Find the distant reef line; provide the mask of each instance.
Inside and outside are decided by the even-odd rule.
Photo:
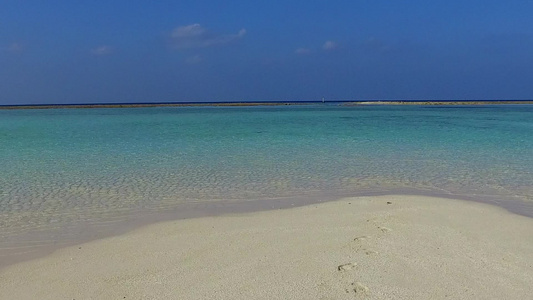
[[[460,106],[479,105],[502,105],[517,104],[521,105],[528,104],[533,104],[533,100],[447,100],[437,101],[399,100],[345,101],[340,101],[330,100],[328,101],[305,101],[247,102],[204,102],[160,103],[129,103],[75,104],[59,104],[15,105],[0,105],[0,110],[15,109],[35,109],[94,108],[132,108],[155,107],[171,107],[222,106],[234,107],[243,106],[270,106],[293,105],[336,104],[342,106],[384,105],[426,105],[443,106],[456,105]]]
[[[231,102],[209,103],[197,102],[199,103],[153,103],[109,104],[69,104],[61,105],[63,104],[43,105],[10,105],[0,106],[0,109],[42,109],[87,108],[132,108],[155,107],[179,107],[202,106],[266,106],[300,104],[311,104],[308,102],[303,103],[291,102]]]

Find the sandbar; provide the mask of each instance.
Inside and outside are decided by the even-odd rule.
[[[511,213],[501,208],[482,203],[422,196],[404,196],[392,195],[352,198],[295,208],[171,221],[146,226],[128,233],[61,249],[44,257],[12,265],[0,270],[0,298],[5,299],[530,299],[533,294],[533,219]]]

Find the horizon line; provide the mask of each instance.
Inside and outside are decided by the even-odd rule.
[[[426,104],[430,105],[451,103],[460,104],[498,104],[533,104],[533,100],[523,99],[494,99],[490,100],[484,99],[448,99],[432,100],[408,99],[356,100],[340,100],[334,99],[328,100],[324,99],[322,100],[255,100],[233,101],[193,101],[171,102],[108,102],[80,103],[63,103],[19,104],[0,104],[0,109],[6,109],[57,108],[110,108],[143,107],[185,106],[249,106],[272,105],[288,105],[319,104],[326,103],[333,104],[337,103],[342,104],[346,104],[350,103],[357,104]]]

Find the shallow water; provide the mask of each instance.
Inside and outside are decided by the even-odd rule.
[[[146,213],[177,212],[183,207],[210,207],[206,203],[225,203],[274,199],[292,199],[304,196],[311,198],[331,196],[399,192],[447,195],[451,197],[476,199],[500,205],[525,215],[533,216],[533,106],[522,105],[496,106],[365,106],[308,105],[302,106],[222,107],[174,107],[111,109],[0,110],[0,249],[83,239],[94,235],[94,228],[110,226]]]

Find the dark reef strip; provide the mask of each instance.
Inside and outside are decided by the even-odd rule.
[[[62,108],[60,109],[69,108],[131,108],[154,107],[178,107],[201,106],[264,106],[287,105],[299,105],[310,104],[307,102],[266,102],[262,103],[258,102],[223,102],[219,103],[142,103],[138,104],[134,103],[130,104],[77,104],[55,105],[10,105],[0,106],[0,109],[55,109]]]
[[[331,100],[326,102],[318,101],[290,101],[268,102],[189,102],[167,103],[118,103],[114,104],[110,103],[88,104],[49,104],[27,105],[0,105],[0,110],[15,109],[37,109],[92,108],[126,108],[161,107],[194,107],[207,106],[211,107],[224,106],[232,107],[239,106],[270,106],[293,105],[307,105],[326,104],[330,105],[334,104],[347,106],[368,105],[466,105],[503,105],[516,104],[521,105],[528,104],[533,104],[533,100],[454,100],[432,101],[404,100],[378,100],[366,101],[362,100],[352,101],[343,100],[341,101]]]

